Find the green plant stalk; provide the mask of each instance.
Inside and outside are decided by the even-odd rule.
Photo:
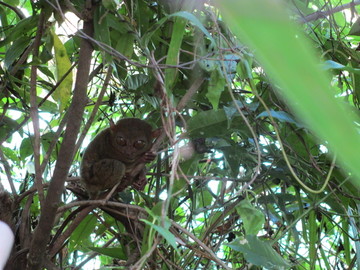
[[[309,214],[308,220],[309,222],[309,253],[310,265],[310,269],[315,269],[316,261],[316,245],[318,241],[317,232],[317,226],[316,221],[315,210],[312,210]]]
[[[187,22],[185,19],[178,17],[175,20],[175,21],[172,34],[168,52],[166,61],[166,65],[177,65],[179,60],[179,56],[180,50],[181,45],[185,31],[185,27]],[[165,71],[165,86],[167,91],[169,91],[172,87],[175,84],[178,70],[175,68],[167,68]]]
[[[349,231],[349,221],[344,219],[341,221],[343,228],[344,232],[342,232],[343,239],[344,253],[345,261],[347,265],[350,265],[351,261],[351,252],[352,246],[351,248],[349,237],[346,233],[350,232]]]

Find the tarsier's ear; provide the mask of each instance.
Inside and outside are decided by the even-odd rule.
[[[154,139],[159,137],[162,132],[162,128],[157,128],[159,129],[154,129],[151,134],[152,138]]]

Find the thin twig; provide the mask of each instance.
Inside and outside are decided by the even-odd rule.
[[[35,64],[31,66],[30,91],[30,115],[32,120],[33,126],[34,137],[33,144],[34,155],[35,171],[35,183],[38,190],[39,199],[41,208],[45,207],[44,206],[44,193],[42,185],[43,180],[40,162],[40,130],[38,109],[37,100],[37,70],[38,66]],[[33,57],[36,59],[39,54],[39,49],[44,29],[45,17],[44,10],[40,14],[39,21],[37,27],[37,31],[34,43]]]
[[[314,13],[308,15],[304,17],[298,19],[298,22],[301,23],[306,23],[317,20],[317,19],[324,18],[337,12],[343,11],[343,10],[351,8],[355,6],[360,5],[360,0],[356,0],[333,8],[326,11],[318,11]]]

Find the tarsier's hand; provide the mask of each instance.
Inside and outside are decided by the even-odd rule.
[[[149,151],[145,153],[144,154],[141,158],[140,157],[139,163],[149,163],[153,161],[153,159],[154,161],[157,155],[155,152]]]
[[[147,183],[146,175],[145,170],[142,170],[138,176],[137,180],[136,181],[132,183],[132,187],[137,190],[139,191],[143,191]]]
[[[140,172],[135,179],[136,180],[132,183],[132,187],[137,190],[140,191],[144,190],[144,186],[145,187],[147,183],[145,167],[143,167]],[[152,162],[155,159],[157,155],[155,152],[149,151],[145,153],[144,153],[142,157],[141,156],[138,162],[139,163],[148,163]]]
[[[128,186],[132,185],[133,180],[133,176],[132,178],[127,172],[122,178],[120,183],[116,190],[116,192],[121,192],[125,190]]]

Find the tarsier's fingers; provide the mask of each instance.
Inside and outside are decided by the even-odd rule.
[[[140,179],[132,184],[132,187],[137,190],[139,191],[143,191],[147,183],[147,179],[146,178],[142,179],[140,181]]]
[[[143,169],[137,177],[136,181],[132,183],[132,187],[137,190],[140,191],[144,190],[145,187],[147,183],[146,174],[145,169]]]
[[[141,158],[140,162],[143,163],[148,163],[153,161],[153,159],[154,161],[157,155],[155,152],[150,152],[151,151],[144,153],[144,154]]]

